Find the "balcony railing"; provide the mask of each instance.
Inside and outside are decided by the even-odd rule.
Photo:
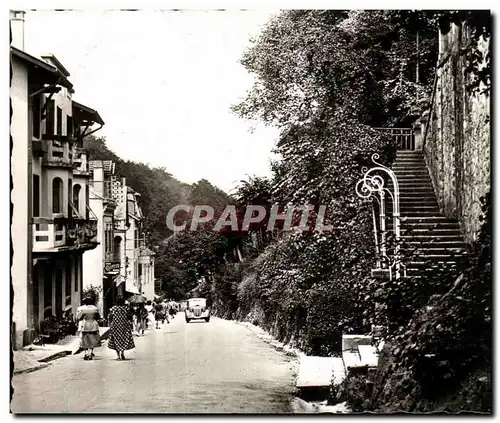
[[[412,128],[373,128],[391,136],[396,140],[397,144],[397,150],[407,150],[411,151],[415,150],[415,137],[414,132]]]
[[[87,158],[86,153],[82,148],[76,147],[74,149],[73,163],[74,169],[73,168],[73,173],[77,175],[89,175],[89,172]]]
[[[64,246],[66,243],[66,229],[64,224],[54,223],[54,219],[34,218],[33,229],[33,247],[34,251],[42,251]]]
[[[72,154],[70,150],[68,142],[62,142],[54,140],[44,140],[43,143],[45,144],[44,149],[47,152],[44,156],[43,160],[43,164],[48,166],[73,167],[72,160]]]
[[[66,223],[58,223],[52,219],[42,218],[33,218],[33,251],[38,252],[48,251],[62,247],[78,247],[84,244],[88,244],[97,243],[97,220],[79,221],[74,221],[70,224]]]

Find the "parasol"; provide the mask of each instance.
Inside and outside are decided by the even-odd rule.
[[[146,302],[146,298],[143,296],[139,294],[135,294],[133,295],[126,300],[130,301],[128,302],[134,304],[140,303],[144,303]]]

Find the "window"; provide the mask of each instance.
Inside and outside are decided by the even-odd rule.
[[[72,187],[73,185],[72,180],[70,177],[68,180],[67,199],[67,216],[69,217],[73,215],[72,208],[70,202],[70,198],[72,198]]]
[[[40,215],[40,179],[39,175],[34,174],[33,177],[33,206],[32,204],[33,210],[33,217],[39,217]]]
[[[57,135],[62,135],[62,109],[59,107],[57,107],[57,119],[56,123],[57,127]]]
[[[33,101],[32,106],[32,136],[36,138],[40,138],[40,123],[41,117],[40,98],[39,96],[35,96],[32,101]]]
[[[107,234],[106,232],[107,238],[107,248],[106,252],[111,254],[112,252],[113,244],[112,240],[113,238],[113,234],[112,225],[109,223],[106,224],[106,228]]]
[[[80,212],[80,205],[79,207],[80,202],[79,199],[81,190],[81,186],[79,184],[75,184],[73,188],[73,200],[72,200],[75,207],[78,212],[79,214]]]
[[[73,137],[73,121],[72,116],[67,116],[66,129],[66,133],[68,137]]]
[[[118,262],[120,262],[120,258],[121,238],[117,236],[117,237],[114,238],[113,253],[113,261]]]
[[[63,181],[59,178],[57,177],[53,179],[52,186],[52,212],[55,213],[62,213],[63,207]]]
[[[55,105],[54,100],[50,100],[48,104],[47,110],[46,123],[46,131],[45,131],[47,135],[53,135],[54,133],[54,120],[55,116],[54,115],[54,111]]]

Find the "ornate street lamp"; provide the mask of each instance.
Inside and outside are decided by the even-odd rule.
[[[400,221],[399,198],[400,194],[398,181],[396,176],[392,170],[376,161],[380,158],[378,154],[373,154],[371,158],[373,162],[376,166],[369,169],[366,167],[362,167],[363,177],[356,185],[356,191],[358,196],[362,199],[373,202],[374,198],[379,205],[380,233],[380,244],[378,242],[375,212],[373,210],[375,239],[378,257],[377,264],[378,268],[388,268],[390,280],[393,280],[393,273],[395,270],[395,279],[399,279],[401,275],[401,267],[406,268],[401,264],[399,255],[400,241]],[[388,257],[386,245],[386,207],[385,200],[387,194],[391,198],[393,207],[392,211],[393,231],[395,239],[395,244],[392,258]],[[392,181],[393,188],[392,193],[389,188],[385,187],[385,181],[383,175],[387,175]]]

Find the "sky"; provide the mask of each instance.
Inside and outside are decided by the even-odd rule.
[[[220,188],[229,191],[241,180],[250,175],[268,176],[272,149],[277,136],[277,130],[259,123],[245,121],[232,113],[229,107],[243,98],[252,85],[254,79],[238,61],[250,45],[250,39],[258,35],[261,27],[276,11],[259,9],[252,11],[141,11],[137,12],[113,11],[28,11],[25,20],[25,51],[36,56],[48,53],[54,54],[70,73],[69,79],[74,85],[74,100],[98,110],[106,125],[94,135],[106,137],[108,147],[122,158],[164,167],[179,180],[190,184],[204,177]]]

